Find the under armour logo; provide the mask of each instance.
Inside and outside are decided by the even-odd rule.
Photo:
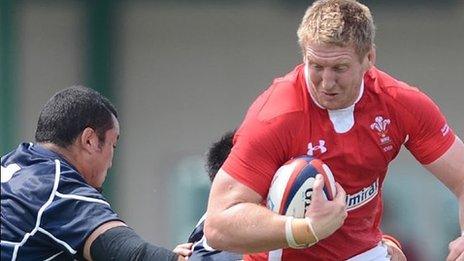
[[[320,150],[320,152],[321,154],[326,152],[327,150],[327,148],[325,146],[325,141],[323,140],[319,140],[319,145],[315,145],[314,147],[311,141],[308,145],[308,150],[307,154],[310,156],[313,156],[314,152],[318,150]]]

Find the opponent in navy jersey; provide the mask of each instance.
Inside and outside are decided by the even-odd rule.
[[[278,77],[252,104],[234,138],[234,146],[212,184],[204,230],[208,245],[214,248],[249,253],[243,256],[246,260],[360,260],[371,254],[384,260],[406,260],[402,250],[391,241],[386,247],[382,241],[383,234],[380,228],[382,213],[382,187],[388,167],[404,145],[418,161],[454,193],[459,200],[460,216],[464,216],[464,144],[454,133],[437,105],[421,91],[375,68],[376,53],[374,41],[375,31],[374,21],[368,7],[354,0],[316,0],[307,10],[298,29],[298,36],[304,62],[283,77]],[[316,177],[311,203],[304,218],[285,217],[272,212],[263,205],[276,170],[289,159],[305,154],[321,159],[330,167],[338,184],[334,201],[323,199],[320,183]],[[459,236],[450,246],[449,260],[459,260],[464,257],[464,236]],[[464,219],[461,218],[461,229],[464,229]]]
[[[2,170],[1,177],[1,232],[2,260],[30,260],[34,259],[45,260],[54,256],[66,257],[70,259],[78,256],[78,251],[82,251],[82,246],[86,239],[97,227],[106,222],[120,219],[104,198],[96,189],[87,184],[74,167],[59,155],[37,144],[23,143],[18,148],[1,159]]]
[[[189,237],[188,242],[193,243],[192,250],[192,254],[188,260],[195,261],[199,261],[203,260],[208,261],[231,261],[242,260],[242,256],[241,254],[225,251],[216,250],[207,245],[203,230],[204,226],[205,214],[199,221],[195,228]],[[233,136],[235,132],[227,132],[221,137],[219,141],[215,142],[208,151],[206,167],[210,180],[213,181],[215,176],[227,157],[233,145]]]
[[[151,245],[144,241],[121,221],[99,191],[112,164],[113,152],[119,137],[119,123],[116,110],[111,103],[97,92],[84,87],[76,86],[58,92],[46,103],[40,114],[35,135],[36,143],[23,143],[15,150],[1,158],[1,260],[72,260],[76,259],[111,260],[177,260],[178,256],[169,250]]]

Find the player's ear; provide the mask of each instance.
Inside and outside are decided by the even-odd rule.
[[[366,58],[367,60],[367,70],[371,68],[375,65],[376,59],[376,52],[375,45],[372,45],[372,46],[368,53],[367,54]]]
[[[79,141],[79,145],[85,150],[91,153],[95,151],[99,150],[99,141],[98,136],[95,130],[89,127],[86,127],[82,132],[78,139]]]
[[[306,64],[308,63],[307,51],[306,48],[302,48],[302,53],[303,63]]]

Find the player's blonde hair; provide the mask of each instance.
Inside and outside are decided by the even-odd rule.
[[[346,46],[353,45],[360,58],[364,57],[374,44],[375,31],[375,27],[371,13],[368,7],[354,0],[317,0],[308,8],[297,31],[299,44],[304,56],[306,53],[306,46],[309,44],[331,44],[339,46]]]

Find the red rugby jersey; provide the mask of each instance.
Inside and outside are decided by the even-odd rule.
[[[364,76],[363,86],[358,101],[352,106],[343,110],[329,111],[322,108],[315,103],[308,92],[303,65],[299,65],[291,72],[283,77],[275,79],[271,86],[255,100],[249,109],[245,118],[234,139],[234,146],[222,169],[239,181],[257,192],[265,199],[274,174],[279,167],[292,157],[307,154],[323,160],[331,169],[335,178],[347,192],[348,216],[343,226],[332,235],[310,248],[301,250],[285,249],[277,254],[282,256],[282,260],[344,260],[374,247],[381,239],[380,223],[382,212],[381,188],[390,162],[396,157],[402,145],[409,149],[416,159],[423,164],[431,163],[445,153],[456,138],[438,107],[423,93],[375,68],[370,69]],[[267,260],[268,252],[246,256],[246,260]]]

